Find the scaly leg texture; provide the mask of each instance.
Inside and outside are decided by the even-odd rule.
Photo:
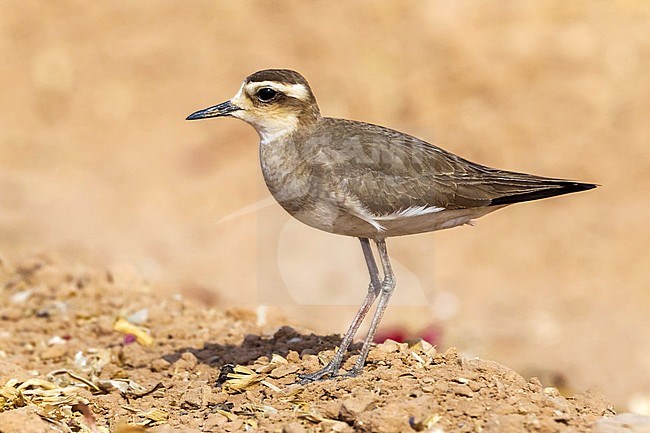
[[[396,282],[388,256],[385,240],[375,240],[380,257],[384,276],[383,282],[379,283],[379,273],[368,238],[360,238],[361,243],[370,276],[370,282],[367,295],[343,339],[340,346],[333,359],[322,370],[298,376],[302,384],[323,379],[327,377],[332,378],[337,376],[344,356],[351,342],[359,327],[375,300],[379,295],[379,302],[372,319],[369,331],[364,341],[359,357],[354,366],[345,376],[354,376],[361,372],[364,365],[379,323],[383,315],[389,300],[394,290]]]
[[[359,357],[350,371],[345,375],[351,377],[359,374],[363,368],[379,324],[383,316],[389,301],[394,291],[396,285],[396,281],[392,269],[388,255],[385,240],[376,241],[384,275],[380,290],[379,301],[371,322],[369,330],[362,347]]]

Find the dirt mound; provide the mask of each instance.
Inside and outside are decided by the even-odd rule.
[[[590,431],[594,422],[613,411],[605,399],[590,394],[563,396],[554,388],[546,388],[536,379],[527,381],[511,369],[492,361],[461,358],[453,348],[441,353],[422,340],[408,344],[388,341],[372,349],[364,373],[358,377],[302,385],[296,384],[297,374],[317,369],[332,357],[340,337],[314,335],[275,323],[261,323],[254,311],[209,309],[177,297],[158,299],[152,289],[132,275],[60,265],[42,257],[13,265],[3,260],[0,269],[0,430],[5,433],[28,431],[47,431],[47,421],[62,431],[103,432],[132,432],[151,427],[153,431],[280,431],[291,433],[311,431],[336,432],[450,432],[577,432]],[[352,355],[345,364],[351,366],[357,355]]]

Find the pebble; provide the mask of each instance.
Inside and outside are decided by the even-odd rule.
[[[341,433],[354,433],[355,431],[351,426],[346,423],[342,421],[332,421],[334,422],[329,422],[325,423],[325,426],[330,429],[329,430],[324,430],[328,432]]]
[[[484,415],[485,411],[485,408],[479,404],[476,403],[472,400],[467,400],[459,402],[458,409],[464,414],[473,418],[478,418]]]
[[[454,394],[461,396],[469,397],[473,397],[474,393],[468,385],[464,384],[456,384],[453,386],[453,390]]]
[[[214,431],[220,431],[222,426],[226,424],[228,420],[225,416],[218,413],[208,415],[203,425],[203,431],[207,432]]]
[[[291,422],[283,427],[282,432],[283,433],[307,433],[307,431],[303,425],[301,423],[297,422]]]
[[[31,433],[50,433],[54,430],[50,429],[50,424],[45,421],[39,416],[34,408],[28,407],[24,407],[13,410],[0,413],[0,423],[2,433],[23,433],[28,430]]]
[[[303,357],[302,368],[303,366],[304,371],[315,371],[322,367],[319,360],[318,356],[310,354],[304,354]]]
[[[67,353],[67,347],[64,345],[54,345],[43,350],[40,356],[42,360],[52,360],[64,357]]]
[[[286,357],[286,360],[291,363],[300,363],[300,356],[298,353],[298,352],[292,350],[291,352],[290,350]]]
[[[368,394],[362,396],[350,398],[344,400],[339,411],[339,419],[346,422],[352,422],[362,413],[373,403],[374,399],[372,395]]]
[[[181,408],[199,408],[203,406],[203,394],[201,388],[193,388],[188,390],[182,395],[181,402]]]
[[[155,372],[160,372],[166,370],[170,367],[170,363],[166,360],[162,358],[158,358],[158,359],[153,360],[151,364],[151,370]]]
[[[277,367],[270,372],[269,376],[273,378],[281,378],[290,374],[292,374],[298,371],[301,365],[298,364],[284,364]]]
[[[26,302],[32,294],[33,292],[32,288],[15,293],[10,297],[10,301],[15,304],[22,304]]]
[[[190,371],[195,369],[198,363],[196,356],[190,352],[184,352],[179,359],[175,364],[176,369]]]
[[[528,385],[528,389],[529,389],[534,392],[538,392],[543,391],[543,386],[539,379],[537,377],[533,377],[529,380]]]
[[[392,353],[400,351],[401,347],[402,346],[406,346],[406,344],[402,344],[395,342],[397,341],[390,340],[386,340],[385,342],[377,346],[377,349],[387,353]]]
[[[24,313],[23,314],[23,309],[19,308],[7,308],[3,310],[0,310],[0,319],[10,321],[16,321],[22,318]]]
[[[450,387],[448,383],[442,380],[437,382],[434,385],[435,390],[439,393],[444,395],[448,392]]]
[[[604,417],[596,421],[594,425],[594,432],[599,433],[650,433],[650,416],[631,413],[623,413],[616,416],[604,418]]]
[[[469,388],[473,391],[476,392],[483,388],[483,385],[480,383],[476,381],[470,380],[468,383]]]

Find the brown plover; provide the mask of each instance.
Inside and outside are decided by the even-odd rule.
[[[260,157],[264,179],[271,193],[284,209],[297,219],[310,226],[329,232],[359,238],[370,276],[368,292],[332,360],[321,370],[300,376],[303,382],[338,376],[343,357],[362,321],[377,298],[379,300],[359,356],[353,368],[343,375],[356,375],[362,370],[375,333],[396,284],[386,248],[386,238],[433,231],[462,225],[508,205],[591,189],[597,185],[495,169],[471,162],[417,138],[385,127],[351,120],[322,117],[312,90],[303,76],[292,70],[270,69],[257,72],[246,78],[238,92],[231,100],[191,114],[186,120],[228,116],[241,119],[253,126],[260,136]],[[369,240],[375,241],[383,273],[381,278]]]

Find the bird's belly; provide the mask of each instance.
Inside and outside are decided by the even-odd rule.
[[[422,233],[441,230],[455,227],[471,223],[474,220],[505,206],[495,206],[493,207],[482,207],[462,209],[444,210],[439,212],[384,221],[380,222],[383,228],[383,233],[384,237],[391,237]]]
[[[352,214],[345,208],[344,201],[333,189],[316,187],[308,182],[303,183],[299,180],[288,181],[282,183],[279,189],[277,184],[267,184],[271,193],[279,204],[292,216],[308,226],[331,233],[357,237],[377,238],[377,229],[371,224]]]
[[[329,206],[322,203],[311,207],[305,207],[295,212],[286,208],[296,219],[312,227],[332,233],[349,236],[376,239],[384,239],[390,237],[402,236],[441,230],[468,224],[473,220],[504,207],[503,206],[450,210],[445,210],[435,213],[389,220],[376,220],[380,228],[352,214],[338,211],[334,206]]]

